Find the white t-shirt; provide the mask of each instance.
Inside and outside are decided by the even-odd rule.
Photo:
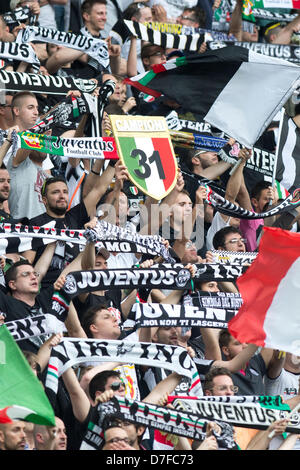
[[[285,401],[286,400],[293,398],[297,393],[299,386],[299,382],[300,374],[295,374],[284,369],[283,368],[281,374],[275,379],[271,379],[265,376],[265,391],[266,395],[274,396],[277,395],[283,395]],[[269,450],[276,450],[285,440],[281,437],[276,437],[271,440],[269,446]],[[293,450],[300,450],[300,441],[297,440]]]

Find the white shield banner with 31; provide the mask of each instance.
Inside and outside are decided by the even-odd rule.
[[[163,199],[174,187],[176,183],[177,173],[177,163],[167,125],[164,117],[110,115],[113,132],[117,147],[119,156],[123,164],[127,167],[130,179],[142,192],[157,200]]]

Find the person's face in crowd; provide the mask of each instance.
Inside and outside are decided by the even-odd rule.
[[[54,449],[52,450],[66,450],[67,444],[67,436],[65,426],[63,422],[60,418],[56,417],[55,418],[55,424],[56,422],[55,429],[56,433],[55,440]]]
[[[264,211],[266,205],[269,203],[270,199],[269,193],[269,189],[265,188],[267,189],[262,190],[258,199],[256,198],[251,198],[251,201],[254,208],[256,212],[260,213]]]
[[[13,292],[17,292],[19,294],[34,294],[38,293],[39,289],[38,273],[36,273],[34,267],[26,264],[24,265],[18,266],[17,271],[16,279],[9,282],[10,287]]]
[[[98,255],[96,255],[95,262],[95,269],[100,269],[98,270],[107,269],[107,260],[100,254]]]
[[[116,377],[109,377],[107,380],[105,387],[105,391],[113,390],[114,394],[114,396],[119,396],[124,397],[125,395],[125,385],[123,381],[120,378]],[[119,384],[119,388],[116,390],[115,388],[111,388],[118,384]]]
[[[3,119],[6,124],[7,128],[12,127],[13,125],[13,118],[11,109],[12,95],[5,95],[5,104],[1,105],[0,106],[0,115],[4,116],[3,117]]]
[[[222,351],[228,360],[230,360],[237,356],[241,351],[247,347],[247,344],[245,343],[241,343],[237,340],[235,338],[231,337],[228,346],[224,346],[222,347]]]
[[[138,447],[138,439],[143,433],[145,428],[142,426],[138,427],[136,430],[136,426],[132,423],[125,421],[120,421],[120,427],[124,429],[126,432],[128,436],[130,443],[131,447],[132,446]]]
[[[198,259],[197,249],[195,245],[192,241],[188,241],[185,246],[185,250],[182,258],[182,262],[185,263],[195,263],[199,260]]]
[[[171,345],[178,345],[178,341],[180,332],[181,332],[181,328],[171,327],[159,327],[154,337],[155,342],[162,344]]]
[[[0,429],[0,445],[1,449],[6,450],[25,450],[26,441],[25,426],[25,422],[21,421],[14,421],[13,423],[1,424]]]
[[[37,100],[33,97],[27,96],[22,99],[22,104],[19,106],[14,108],[15,115],[18,120],[18,124],[23,130],[31,128],[36,122],[39,115],[38,104]]]
[[[218,157],[216,152],[212,152],[208,151],[209,152],[201,153],[198,157],[202,165],[203,169],[207,168],[217,163],[218,163]]]
[[[187,10],[184,10],[182,14],[176,19],[177,24],[198,28],[199,27],[199,23],[195,18],[195,17],[194,13]]]
[[[122,106],[124,105],[127,99],[127,88],[126,84],[122,84],[121,82],[120,87],[120,92],[119,105]]]
[[[130,444],[130,440],[125,429],[122,428],[118,426],[109,429],[105,431],[104,438],[105,436],[105,443],[102,449],[105,450],[114,450],[113,444],[123,442],[121,443]]]
[[[6,169],[0,169],[0,203],[2,203],[7,200],[8,200],[10,189],[10,181],[11,181],[9,173]]]
[[[241,252],[245,252],[246,251],[245,242],[241,235],[238,233],[230,233],[226,235],[224,243],[224,247],[219,247],[218,249],[220,250],[225,249],[225,251]]]
[[[171,220],[175,221],[174,222],[174,226],[177,223],[182,223],[186,218],[191,217],[192,213],[192,202],[190,198],[187,194],[183,193],[180,193],[177,198],[175,203],[172,207]]]
[[[220,375],[215,377],[214,376],[212,388],[211,390],[206,390],[205,393],[206,395],[221,396],[233,396],[235,393],[235,387],[232,380],[230,376],[224,375]]]
[[[218,292],[220,291],[218,285],[218,283],[214,281],[208,281],[210,282],[201,283],[200,288],[199,290],[209,292]]]
[[[139,23],[151,22],[153,18],[152,16],[152,12],[150,7],[144,7],[146,8],[142,8],[139,10],[140,16],[139,14],[139,19],[135,21],[141,22]]]
[[[256,42],[258,41],[259,31],[256,25],[253,25],[254,27],[253,33],[248,32],[244,31],[242,33],[242,41],[245,42]]]
[[[147,55],[148,56],[143,58],[143,63],[146,69],[150,69],[151,65],[166,63],[166,53],[164,49],[162,47],[158,46],[152,46],[154,47],[149,47]]]
[[[96,31],[100,31],[104,29],[106,21],[106,5],[102,4],[98,3],[100,4],[94,4],[90,11],[90,13],[85,13],[83,16],[84,19],[87,27],[91,26],[91,30]]]
[[[116,318],[110,311],[104,309],[98,311],[95,315],[94,321],[90,328],[93,338],[100,339],[118,339],[120,335],[120,328],[118,322]]]
[[[112,78],[115,83],[115,87],[114,92],[109,98],[110,103],[115,103],[119,104],[121,97],[122,82],[118,81],[117,82],[115,78]]]
[[[47,188],[47,192],[45,196],[43,196],[43,201],[45,205],[47,211],[59,216],[64,215],[68,207],[68,202],[69,196],[68,189],[67,185],[63,182],[57,182],[50,184]]]

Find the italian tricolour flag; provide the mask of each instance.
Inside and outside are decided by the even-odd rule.
[[[299,319],[300,303],[300,234],[291,232],[277,228],[263,227],[263,235],[259,247],[259,252],[255,260],[243,275],[236,281],[243,300],[242,306],[237,314],[228,324],[228,329],[233,336],[241,342],[289,352],[296,355],[300,355],[300,323]]]

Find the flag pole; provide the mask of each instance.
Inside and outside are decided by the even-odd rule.
[[[276,146],[274,163],[272,179],[272,187],[274,187],[275,183],[277,166],[279,150],[280,141],[281,137],[282,128],[283,124],[283,120],[285,112],[284,106],[283,108],[282,106],[281,113],[281,114],[279,126],[278,137]],[[269,205],[272,205],[273,201],[271,199],[269,202]]]

